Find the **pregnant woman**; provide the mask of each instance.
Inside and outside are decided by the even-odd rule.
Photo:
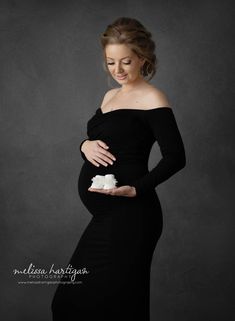
[[[87,122],[87,137],[81,142],[80,149],[84,161],[78,180],[78,190],[81,200],[92,216],[69,262],[74,269],[86,269],[87,273],[75,276],[78,283],[60,283],[53,298],[51,307],[54,321],[62,320],[95,321],[150,321],[150,279],[151,263],[154,250],[162,232],[163,223],[161,206],[155,188],[184,167],[186,163],[184,145],[171,107],[165,93],[148,82],[156,72],[157,59],[154,52],[155,46],[149,31],[136,19],[121,17],[107,27],[101,38],[106,70],[111,77],[117,81],[120,87],[109,90],[105,95],[101,105]],[[118,182],[116,187],[109,189],[90,188],[94,175],[114,174]],[[148,171],[148,162],[151,149],[156,140],[163,156],[152,170]]]

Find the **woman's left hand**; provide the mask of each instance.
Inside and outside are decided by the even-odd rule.
[[[88,191],[101,193],[110,195],[114,196],[118,196],[135,197],[136,195],[136,191],[135,187],[126,185],[126,186],[115,187],[111,189],[104,189],[88,188]]]

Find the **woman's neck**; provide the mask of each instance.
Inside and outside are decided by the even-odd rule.
[[[140,78],[138,79],[133,82],[125,84],[123,84],[120,88],[119,92],[125,94],[125,93],[129,93],[141,88],[142,88],[147,85],[148,87],[149,85],[149,83],[145,80],[142,78]]]

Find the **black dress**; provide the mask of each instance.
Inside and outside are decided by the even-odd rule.
[[[109,151],[117,158],[113,165],[97,167],[87,160],[85,155],[81,152],[84,161],[78,180],[78,190],[80,198],[92,217],[81,237],[69,263],[77,270],[85,268],[89,273],[77,275],[75,281],[81,281],[76,284],[58,284],[51,306],[54,321],[62,320],[95,321],[150,321],[150,272],[153,253],[162,232],[163,221],[161,206],[155,188],[185,166],[186,162],[184,145],[172,109],[167,107],[160,107],[147,110],[131,109],[119,109],[104,113],[99,107],[87,124],[87,135],[89,140],[103,140],[109,147]],[[117,186],[129,185],[135,187],[137,193],[136,197],[114,196],[88,191],[93,176],[113,173],[118,181]],[[150,152],[155,141],[159,144],[162,158],[152,170],[148,171],[148,163]]]

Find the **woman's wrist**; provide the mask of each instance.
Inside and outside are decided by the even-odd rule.
[[[90,140],[88,139],[87,139],[82,143],[81,147],[81,151],[84,152],[83,150],[84,144],[88,141]]]

